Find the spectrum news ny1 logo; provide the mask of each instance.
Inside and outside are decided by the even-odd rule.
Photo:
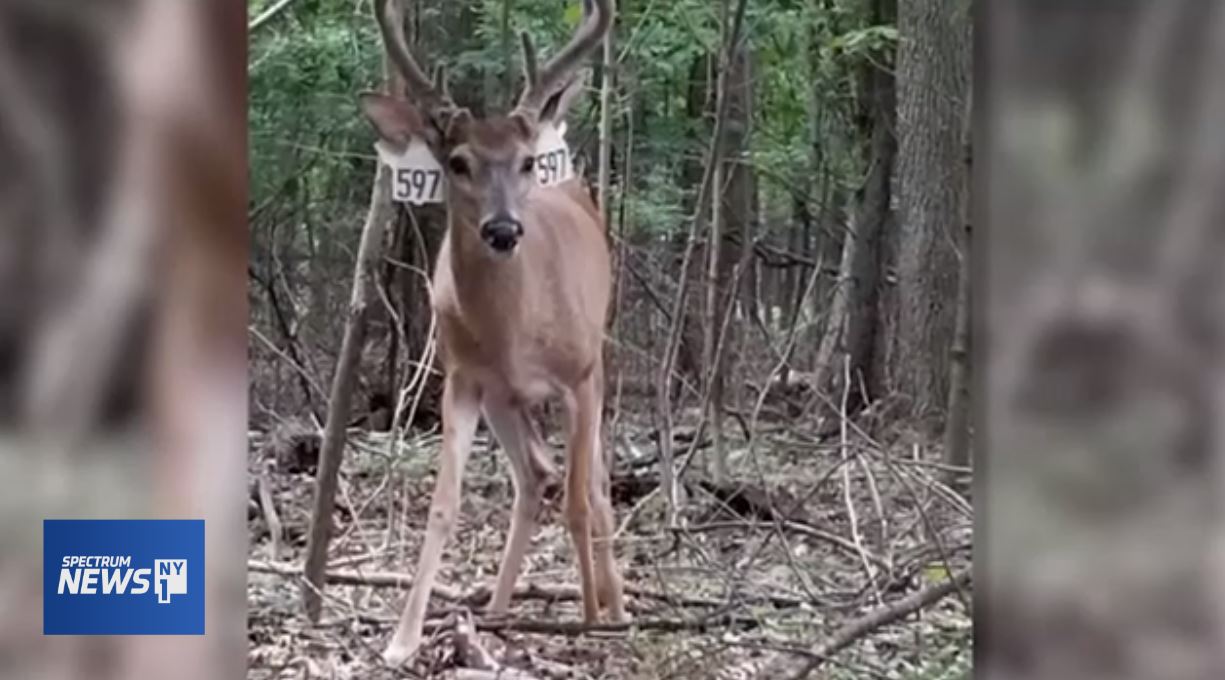
[[[43,629],[45,635],[201,635],[205,634],[204,520],[43,520]]]

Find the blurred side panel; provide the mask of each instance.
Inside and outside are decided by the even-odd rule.
[[[987,368],[983,429],[988,441],[979,491],[985,509],[977,562],[985,589],[979,621],[978,673],[987,678],[1169,679],[1225,678],[1224,593],[1220,504],[1225,385],[1222,315],[1225,309],[1225,142],[1225,3],[1193,0],[1005,0],[986,4],[978,50],[979,142],[990,154],[977,167],[977,220],[985,225],[978,275],[978,317],[985,327],[980,358]]]
[[[0,613],[0,678],[227,678],[244,674],[246,338],[246,4],[238,0],[0,0]],[[41,519],[46,518],[202,518],[206,520],[207,635],[203,637],[111,638],[50,638],[41,636]]]

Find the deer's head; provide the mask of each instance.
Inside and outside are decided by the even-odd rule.
[[[548,62],[539,66],[534,46],[526,33],[522,35],[526,87],[513,111],[503,116],[476,118],[468,109],[457,106],[447,90],[445,69],[437,69],[432,80],[415,60],[405,41],[400,20],[390,0],[375,0],[376,14],[388,55],[406,83],[407,100],[376,93],[362,93],[359,104],[385,143],[402,150],[415,139],[423,140],[445,171],[452,228],[476,229],[484,242],[497,253],[511,253],[524,233],[523,204],[536,183],[534,150],[537,137],[544,126],[560,124],[571,100],[583,84],[577,75],[584,59],[598,48],[613,23],[613,0],[585,0],[585,17],[569,42]]]

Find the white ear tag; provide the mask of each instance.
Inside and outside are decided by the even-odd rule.
[[[393,201],[418,205],[443,202],[445,194],[445,179],[443,169],[423,140],[414,137],[402,152],[397,152],[381,140],[375,144],[380,161],[388,165],[393,172],[392,183]]]
[[[539,132],[535,152],[535,163],[537,179],[541,186],[550,187],[569,180],[574,175],[570,153],[564,137],[566,126],[564,122],[557,126],[547,125]]]

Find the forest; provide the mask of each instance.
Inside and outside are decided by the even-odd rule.
[[[612,31],[585,65],[565,122],[568,145],[604,221],[613,275],[604,347],[603,433],[629,623],[582,624],[581,594],[559,500],[549,497],[514,595],[509,619],[485,616],[515,491],[494,433],[478,429],[455,525],[430,601],[425,644],[404,667],[388,668],[378,656],[393,631],[422,548],[442,440],[444,379],[430,281],[448,223],[443,206],[394,203],[358,94],[378,89],[405,97],[404,82],[387,56],[370,0],[250,0],[248,86],[250,260],[248,658],[251,678],[970,678],[972,657],[971,342],[971,12],[969,0],[619,0]],[[524,85],[521,31],[548,56],[589,20],[591,0],[391,0],[411,50],[423,64],[445,64],[450,95],[478,119],[506,113]],[[564,449],[562,410],[547,404],[533,414],[554,450]]]

